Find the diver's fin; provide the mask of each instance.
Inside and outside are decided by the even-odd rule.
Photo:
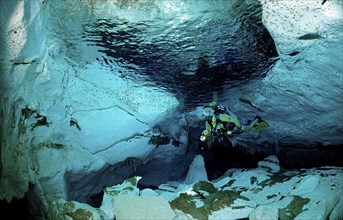
[[[203,104],[204,107],[213,106],[217,105],[217,92],[213,92],[213,98],[212,102],[206,103]]]
[[[262,131],[269,127],[269,124],[265,121],[263,119],[259,119],[257,124],[253,126],[256,130],[261,131]]]
[[[217,92],[213,92],[213,102],[217,103],[218,99],[217,96]]]

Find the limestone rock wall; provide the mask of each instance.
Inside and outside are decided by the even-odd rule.
[[[28,189],[28,182],[34,181],[33,168],[30,156],[31,154],[30,137],[26,136],[26,130],[28,129],[25,124],[26,117],[33,112],[26,111],[25,106],[33,102],[33,87],[32,82],[38,75],[46,73],[45,64],[47,52],[45,47],[44,34],[41,23],[40,8],[41,1],[6,1],[1,3],[1,39],[0,43],[1,47],[0,53],[1,57],[0,63],[1,69],[1,86],[0,84],[1,96],[0,106],[1,112],[1,153],[0,151],[1,165],[0,171],[1,185],[0,198],[9,200],[13,197],[21,198]]]
[[[32,191],[32,195],[45,195],[41,198],[36,198],[38,207],[56,198],[68,198],[73,190],[81,193],[76,198],[83,201],[92,194],[99,192],[110,180],[104,178],[109,175],[108,167],[124,161],[128,158],[137,158],[143,160],[157,146],[149,143],[153,134],[152,128],[162,117],[172,112],[179,104],[175,97],[168,93],[153,87],[137,85],[134,81],[121,78],[110,70],[102,70],[97,62],[91,62],[86,65],[79,65],[78,60],[73,60],[63,38],[62,32],[60,37],[53,32],[55,23],[51,23],[51,12],[47,1],[18,1],[2,2],[1,13],[1,72],[1,141],[1,185],[0,198],[10,201],[13,197],[22,198],[27,190]],[[90,190],[84,179],[94,182]],[[65,11],[65,17],[73,13]]]
[[[107,167],[121,162],[131,157],[144,159],[157,147],[148,143],[154,133],[151,128],[159,122],[161,118],[174,110],[179,104],[173,95],[157,88],[143,87],[100,68],[96,62],[90,62],[80,65],[70,57],[70,51],[61,45],[62,39],[50,32],[54,27],[50,22],[48,13],[43,13],[47,0],[5,1],[1,3],[0,77],[1,81],[0,120],[1,124],[0,179],[0,199],[10,200],[14,197],[22,198],[28,190],[33,197],[32,202],[41,208],[37,212],[45,212],[47,203],[59,198],[65,199],[72,190],[79,192],[78,198],[83,199],[100,189],[103,185],[96,185],[100,179],[108,174]],[[287,144],[314,144],[333,145],[343,143],[342,114],[343,103],[342,80],[343,38],[342,33],[342,1],[285,1],[263,0],[263,22],[275,41],[280,58],[263,80],[238,89],[245,92],[230,93],[230,100],[236,104],[235,95],[239,94],[241,103],[231,106],[232,111],[248,118],[258,114],[270,123],[271,127],[263,134],[250,132],[242,135],[237,140],[243,142],[277,142]],[[90,182],[82,182],[84,176]]]
[[[229,94],[232,111],[241,116],[249,118],[259,114],[271,125],[265,133],[247,133],[239,137],[237,141],[242,144],[255,143],[277,143],[281,145],[301,145],[305,146],[328,145],[338,145],[343,143],[343,124],[338,122],[343,120],[343,49],[342,2],[338,0],[328,1],[288,1],[260,0],[263,8],[262,21],[272,36],[279,54],[279,58],[263,80],[239,88],[237,92]]]

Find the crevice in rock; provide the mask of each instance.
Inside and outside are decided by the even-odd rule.
[[[253,150],[239,145],[234,147],[229,142],[215,145],[208,149],[204,148],[203,149],[199,148],[199,152],[204,158],[209,180],[215,179],[223,175],[228,169],[235,168],[252,168],[257,167],[257,162],[270,155],[275,155],[278,157],[280,166],[285,169],[293,169],[312,168],[326,166],[332,166],[343,167],[343,162],[341,158],[343,158],[343,146],[339,145],[329,146],[315,146],[311,148],[304,146],[272,145],[269,147],[254,147]]]
[[[96,202],[101,200],[99,198],[103,192],[103,188],[121,183],[123,181],[133,176],[139,165],[140,167],[142,160],[135,158],[129,158],[114,165],[106,165],[99,170],[93,172],[85,173],[66,172],[64,176],[67,192],[67,200],[75,200],[75,201],[88,203],[95,207],[100,205]]]
[[[138,133],[136,133],[132,135],[125,138],[121,139],[117,141],[116,141],[107,147],[93,152],[95,154],[105,151],[111,148],[112,147],[113,147],[117,144],[122,142],[126,142],[130,140],[131,139],[139,137],[141,137],[145,134]]]
[[[10,219],[18,219],[27,220],[32,219],[32,216],[29,209],[29,204],[26,195],[24,197],[20,199],[16,198],[13,198],[9,203],[5,200],[0,200],[0,205],[1,215],[4,217],[9,217],[10,215]]]

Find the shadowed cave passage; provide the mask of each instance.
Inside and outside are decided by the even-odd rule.
[[[26,195],[24,198],[20,199],[14,198],[10,203],[6,203],[8,202],[4,200],[0,200],[0,205],[1,215],[6,217],[10,216],[9,220],[10,219],[14,219],[31,220],[32,218],[32,216],[30,212],[29,205]]]
[[[225,145],[218,145],[208,149],[204,149],[200,150],[200,154],[204,157],[206,172],[207,170],[208,179],[211,180],[218,178],[224,174],[228,169],[235,168],[253,168],[257,167],[257,162],[268,156],[268,153],[258,154],[251,154],[239,148]]]
[[[264,148],[262,147],[251,150],[238,146],[233,148],[231,144],[218,144],[210,148],[206,148],[199,150],[201,155],[204,157],[206,170],[208,175],[208,179],[211,180],[218,178],[224,174],[228,169],[235,168],[256,168],[258,162],[271,155],[276,155],[279,160],[280,167],[284,169],[293,169],[312,168],[326,166],[334,166],[341,167],[343,166],[343,162],[341,158],[343,158],[343,146],[339,145],[333,146],[317,146],[312,148],[301,146],[282,146]]]
[[[182,163],[190,164],[195,155],[200,154],[204,157],[205,167],[209,180],[213,180],[223,176],[226,171],[233,168],[244,169],[254,168],[258,167],[258,162],[271,155],[277,155],[281,169],[294,170],[327,166],[335,166],[342,167],[343,163],[341,159],[343,156],[342,146],[332,146],[320,147],[309,149],[305,147],[297,146],[298,147],[283,146],[263,148],[257,148],[253,150],[244,148],[240,146],[233,147],[230,143],[222,143],[213,145],[211,148],[205,148],[203,142],[197,150],[188,152],[184,159],[180,158],[177,163]],[[137,168],[138,171],[132,173],[132,175],[138,175],[144,177],[144,173],[148,175],[149,169],[153,170],[156,163],[152,162]],[[146,188],[154,189],[158,188],[156,184],[159,180],[154,180],[149,178],[142,184],[138,182],[138,188],[142,190]],[[87,203],[95,207],[100,207],[103,195],[102,191],[88,199]],[[187,171],[183,169],[175,178],[169,179],[169,181],[177,181],[186,177]],[[159,170],[161,178],[166,172],[173,170],[173,167],[166,167]],[[155,176],[158,178],[159,174]],[[151,182],[149,185],[149,179]]]

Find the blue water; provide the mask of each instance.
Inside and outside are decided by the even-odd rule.
[[[80,64],[98,61],[105,68],[118,67],[112,72],[123,77],[133,77],[145,85],[157,86],[175,94],[179,101],[189,107],[200,105],[205,102],[211,101],[213,92],[229,91],[234,87],[262,77],[272,65],[274,59],[277,55],[273,41],[268,32],[261,23],[261,7],[257,0],[253,4],[247,5],[243,2],[238,5],[232,5],[234,1],[223,0],[193,1],[164,0],[148,1],[118,1],[112,4],[95,4],[90,1],[61,1],[48,1],[48,11],[55,16],[51,17],[52,35],[61,39],[66,49],[69,58]]]

